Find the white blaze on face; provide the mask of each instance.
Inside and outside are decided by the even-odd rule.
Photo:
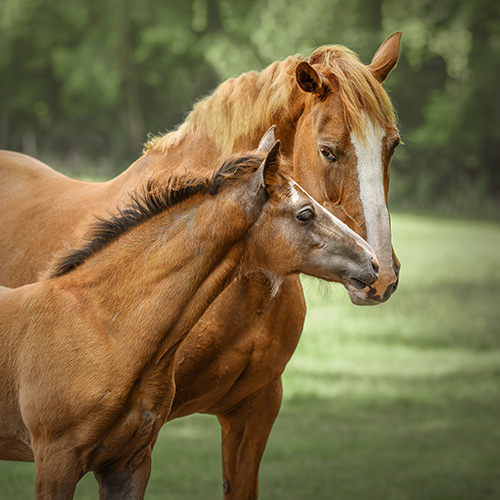
[[[392,267],[392,252],[389,215],[386,203],[383,182],[382,149],[382,140],[385,134],[382,128],[374,126],[372,122],[365,116],[364,128],[365,134],[365,141],[351,132],[351,139],[358,161],[357,166],[360,189],[360,200],[362,204],[367,233],[367,241],[375,251],[380,264],[384,267],[388,266]]]
[[[302,189],[293,180],[291,181],[290,182],[290,190],[291,194],[290,198],[292,203],[295,204],[299,202],[300,198],[300,197],[299,193],[297,189]]]

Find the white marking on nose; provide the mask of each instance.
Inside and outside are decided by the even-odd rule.
[[[298,184],[294,181],[292,179],[290,183],[291,187],[291,197],[292,201],[297,202],[300,200],[302,193],[302,197],[306,197],[315,208],[316,208],[317,212],[321,212],[325,215],[337,225],[339,225],[342,227],[347,227],[345,224],[334,216],[319,203],[310,195]]]
[[[330,220],[332,230],[335,227],[341,236],[344,237],[349,236],[355,240],[359,246],[363,248],[368,253],[372,253],[371,249],[361,237],[347,226],[346,224],[336,217],[318,202],[310,195],[298,184],[292,180],[291,182],[292,196],[297,196],[296,200],[300,200],[300,195],[307,197],[315,208],[317,213],[322,213],[326,218]]]
[[[364,121],[365,141],[351,132],[351,141],[354,147],[358,160],[357,168],[360,188],[360,198],[364,213],[368,242],[375,251],[380,263],[385,266],[392,265],[392,252],[389,215],[386,203],[383,182],[382,151],[382,140],[385,134],[384,130],[380,127],[375,127],[371,121],[365,116]]]

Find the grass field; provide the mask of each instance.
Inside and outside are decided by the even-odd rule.
[[[402,263],[400,289],[388,303],[374,308],[352,307],[342,287],[328,287],[313,280],[304,280],[308,303],[308,315],[303,338],[284,376],[284,403],[269,442],[261,468],[260,500],[302,499],[369,500],[472,500],[500,498],[500,224],[398,215],[393,217],[394,244]],[[147,499],[189,500],[222,498],[219,428],[215,418],[198,415],[169,423],[163,430],[154,452],[152,477],[147,491]],[[33,498],[33,465],[2,462],[0,466],[0,499],[19,500]],[[78,486],[76,498],[80,500],[97,498],[93,477],[87,475]]]

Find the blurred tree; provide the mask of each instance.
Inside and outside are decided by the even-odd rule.
[[[403,5],[396,0],[310,0],[306,3],[281,0],[190,0],[162,2],[155,0],[1,0],[0,15],[0,146],[35,154],[46,152],[63,157],[112,158],[118,165],[127,165],[138,155],[148,132],[159,133],[176,126],[196,101],[223,80],[249,70],[259,70],[272,62],[298,52],[308,55],[317,45],[341,43],[353,48],[367,64],[381,41],[394,30],[403,30],[402,55],[398,69],[390,77],[387,85],[398,107],[405,146],[399,149],[393,164],[392,200],[425,206],[429,204],[469,208],[500,198],[500,99],[498,66],[500,62],[500,3],[489,0],[410,0]]]
[[[182,120],[183,115],[190,109],[193,99],[217,83],[216,75],[197,46],[199,34],[192,26],[194,2],[156,2],[149,0],[79,0],[72,2],[61,2],[57,0],[4,0],[0,7],[0,44],[4,49],[0,56],[0,146],[36,154],[38,148],[55,151],[61,154],[80,154],[92,157],[107,155],[120,159],[137,157],[149,130],[161,130]]]

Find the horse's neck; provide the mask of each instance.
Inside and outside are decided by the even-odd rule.
[[[201,316],[211,302],[229,282],[238,265],[243,249],[242,239],[249,225],[244,213],[234,214],[230,217],[219,217],[214,211],[198,213],[199,208],[183,212],[182,217],[168,218],[163,214],[124,235],[71,272],[60,277],[61,286],[75,296],[83,310],[82,317],[106,332],[113,338],[118,349],[129,357],[139,366],[148,360],[168,351],[177,344]]]
[[[279,71],[272,65],[260,73],[251,72],[223,83],[213,95],[198,103],[179,130],[156,140],[153,147],[115,180],[117,186],[122,185],[134,186],[142,182],[149,176],[178,174],[187,171],[202,174],[216,170],[227,156],[233,153],[256,149],[262,136],[269,127],[276,124],[276,136],[281,142],[281,151],[286,156],[291,156],[293,151],[296,127],[305,105],[305,94],[295,85],[289,86],[297,60],[292,58],[275,65],[281,66]],[[225,98],[226,87],[231,87]]]
[[[182,176],[189,172],[196,176],[207,176],[221,166],[223,157],[216,143],[206,136],[202,140],[197,137],[188,137],[179,144],[170,148],[168,152],[163,152],[156,150],[148,151],[118,176],[105,184],[105,193],[104,197],[108,200],[113,200],[114,205],[120,205],[121,201],[128,199],[131,192],[137,191],[139,186],[144,186],[152,177],[160,183],[167,183],[170,177]],[[203,145],[203,151],[199,150],[200,140]]]

